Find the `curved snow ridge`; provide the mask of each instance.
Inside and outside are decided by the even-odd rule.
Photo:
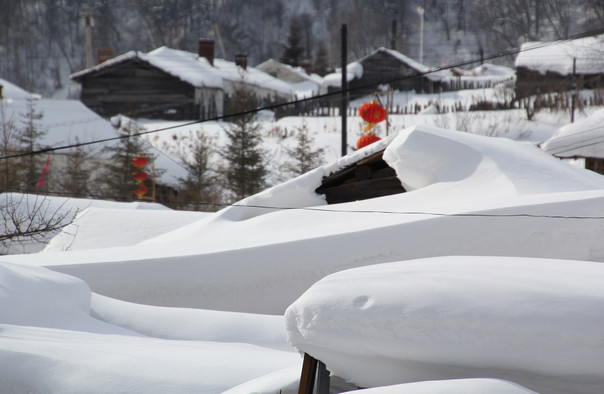
[[[341,394],[486,394],[537,394],[536,392],[525,388],[514,383],[498,379],[476,378],[472,379],[462,379],[435,381],[416,382],[412,383],[374,388],[347,392]]]
[[[422,125],[418,125],[401,131],[385,150],[384,159],[396,172],[398,177],[407,191],[414,191],[439,183],[461,182],[465,187],[497,189],[498,193],[524,194],[598,189],[604,188],[604,180],[599,175],[570,166],[543,152],[534,145],[502,138],[488,137]]]
[[[601,325],[604,319],[604,265],[599,263],[528,258],[451,256],[413,260],[363,267],[335,273],[317,282],[286,310],[285,314],[289,340],[291,344],[325,362],[330,371],[363,387],[402,383],[423,379],[444,379],[468,377],[485,367],[491,371],[515,371],[546,376],[592,376],[604,381],[604,332]],[[378,374],[362,372],[376,362],[384,365]],[[506,379],[501,374],[488,376]]]

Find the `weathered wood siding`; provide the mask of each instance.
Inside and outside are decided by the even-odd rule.
[[[216,111],[217,103],[207,102],[197,102],[201,99],[208,101],[215,96],[213,92],[205,95],[195,91],[194,87],[144,62],[133,60],[89,75],[83,76],[80,81],[82,86],[80,99],[87,106],[102,116],[109,117],[120,113],[129,116],[168,119],[197,119],[202,113]],[[210,107],[204,112],[205,106]]]
[[[545,74],[523,67],[518,67],[516,71],[516,97],[521,98],[536,95],[565,92],[576,89],[601,89],[604,85],[604,75],[596,74],[583,75],[579,74],[574,79],[572,75],[563,75],[553,72],[546,72]]]
[[[377,90],[379,86],[388,81],[391,88],[395,90],[405,91],[414,90],[417,92],[433,92],[435,89],[434,83],[428,79],[422,76],[417,77],[418,71],[410,67],[406,64],[384,52],[378,52],[360,62],[363,67],[363,74],[361,78],[351,81],[349,85],[350,89],[352,89],[351,98],[357,98],[371,94]]]

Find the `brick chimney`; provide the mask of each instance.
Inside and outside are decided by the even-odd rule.
[[[97,49],[97,64],[99,64],[114,57],[114,53],[112,49],[108,47],[102,47]]]
[[[214,40],[208,39],[199,39],[198,46],[198,54],[200,58],[206,58],[213,67],[214,58],[215,46]]]
[[[310,75],[312,70],[312,64],[310,60],[308,59],[301,59],[298,63],[299,67],[303,68],[308,75]]]
[[[236,65],[242,67],[245,71],[247,68],[247,54],[245,53],[240,53],[235,55],[235,63]]]

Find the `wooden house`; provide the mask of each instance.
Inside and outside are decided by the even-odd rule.
[[[394,170],[383,159],[384,148],[323,178],[321,186],[314,191],[319,194],[325,195],[328,204],[334,204],[362,200],[406,192]]]
[[[385,48],[380,48],[357,61],[347,65],[347,76],[350,92],[350,98],[354,99],[372,94],[388,84],[392,90],[407,91],[414,91],[418,93],[434,93],[467,89],[475,89],[491,87],[498,83],[508,82],[514,79],[514,71],[510,68],[488,64],[483,64],[471,70],[462,70],[457,68],[449,70],[439,70],[431,68],[412,59],[399,52]],[[336,91],[341,89],[341,71],[325,76],[325,84],[329,87],[329,91]]]
[[[440,90],[442,76],[437,73],[429,73],[430,68],[396,51],[382,47],[351,64],[347,65],[347,77],[351,99],[369,95],[379,90],[381,86],[388,84],[393,90],[408,91],[413,90],[424,93],[432,93]],[[340,71],[326,76],[325,81],[330,91],[341,89],[341,69]]]
[[[516,98],[523,98],[536,95],[565,92],[575,89],[598,89],[604,87],[604,36],[598,37],[587,37],[570,41],[561,41],[553,43],[535,42],[530,42],[523,44],[515,60],[516,76]]]
[[[249,91],[260,105],[291,100],[293,96],[292,87],[267,74],[247,65],[247,56],[237,55],[234,62],[214,58],[214,45],[212,41],[200,40],[198,54],[162,47],[148,53],[133,51],[105,61],[98,65],[73,74],[71,78],[81,84],[81,101],[87,106],[104,117],[109,117],[120,113],[134,118],[141,117],[161,119],[200,119],[223,115],[225,111],[225,104],[234,93],[241,89]]]

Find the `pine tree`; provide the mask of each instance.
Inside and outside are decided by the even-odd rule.
[[[20,114],[21,120],[23,127],[18,134],[16,138],[19,147],[19,151],[23,153],[30,153],[42,148],[40,144],[40,140],[47,132],[39,124],[39,120],[43,119],[43,113],[37,110],[34,99],[28,97],[27,102],[26,112]],[[17,171],[21,180],[21,186],[25,192],[31,193],[35,191],[37,181],[44,164],[46,157],[41,155],[30,154],[23,157]]]
[[[70,151],[67,157],[67,165],[57,182],[63,193],[80,197],[85,197],[91,195],[91,185],[90,181],[91,175],[91,163],[92,155],[90,151],[80,146]],[[79,139],[76,138],[75,144],[79,144]]]
[[[222,175],[225,179],[225,187],[231,198],[236,201],[261,191],[266,187],[266,179],[268,172],[266,168],[266,153],[261,146],[262,140],[260,126],[253,119],[253,113],[235,117],[231,125],[224,128],[229,142],[219,153],[224,160],[226,165],[221,170]],[[255,101],[251,92],[239,88],[231,101],[234,112],[240,112],[252,108],[250,104]]]
[[[284,163],[284,167],[285,172],[293,176],[297,176],[305,173],[323,164],[324,156],[324,148],[313,149],[314,145],[314,139],[310,134],[307,126],[305,124],[297,130],[297,144],[293,147],[286,150],[289,157],[287,161]]]
[[[319,75],[324,76],[328,73],[329,64],[328,53],[325,44],[321,43],[317,49],[315,60],[313,68],[313,71]]]
[[[212,163],[215,152],[211,145],[211,139],[199,130],[195,135],[191,134],[187,137],[181,140],[180,148],[177,154],[188,174],[185,178],[179,177],[180,188],[179,193],[182,200],[186,201],[186,209],[209,211],[216,207],[219,199],[216,187],[216,173],[210,168],[210,163]]]
[[[132,159],[139,154],[143,155],[148,158],[152,157],[146,150],[144,141],[137,135],[141,130],[137,125],[135,121],[122,117],[122,124],[118,126],[118,131],[124,138],[120,139],[117,144],[106,147],[104,151],[109,155],[109,159],[105,167],[100,173],[95,182],[101,189],[98,193],[106,198],[129,201],[133,201],[136,197],[132,191],[137,187],[132,175],[135,169],[132,163]]]
[[[18,153],[18,147],[16,139],[18,132],[17,127],[13,118],[6,115],[4,100],[0,99],[0,154],[4,157]],[[1,163],[2,167],[2,174],[0,186],[0,192],[4,192],[14,190],[19,188],[19,177],[15,170],[15,169],[19,167],[18,158],[12,158],[10,159],[3,159]]]
[[[290,31],[288,37],[287,44],[281,59],[282,63],[297,67],[300,59],[304,57],[305,50],[301,45],[302,38],[301,33],[301,27],[299,18],[293,16],[290,21]]]

